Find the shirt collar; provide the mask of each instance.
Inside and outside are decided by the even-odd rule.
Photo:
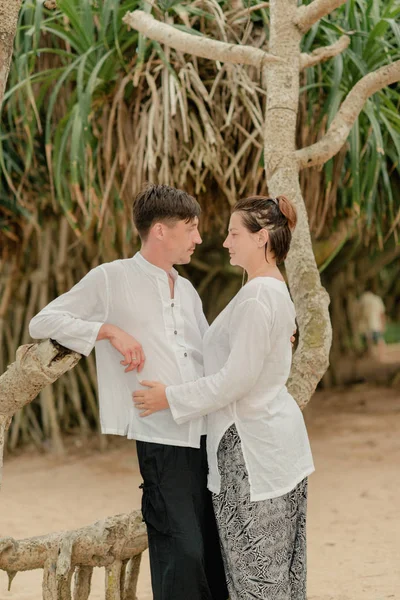
[[[167,272],[163,269],[146,260],[140,252],[137,252],[133,257],[133,259],[143,270],[156,277],[164,280],[168,277]],[[172,268],[169,273],[174,281],[174,283],[177,279],[179,274],[175,268]]]

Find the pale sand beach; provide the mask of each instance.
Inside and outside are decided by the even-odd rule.
[[[350,390],[317,393],[305,413],[317,470],[309,479],[308,545],[308,600],[374,600],[399,599],[400,577],[398,542],[400,538],[400,392],[362,385]],[[121,440],[105,453],[79,448],[79,440],[74,439],[73,450],[67,458],[61,460],[32,450],[6,458],[0,495],[0,537],[12,536],[17,539],[84,526],[111,515],[126,512],[140,507],[141,489],[134,442]],[[40,600],[42,571],[17,573],[10,592],[7,591],[7,575],[0,571],[0,600]],[[147,551],[142,562],[138,591],[139,600],[152,600]],[[104,571],[98,568],[94,573],[91,600],[104,599]]]

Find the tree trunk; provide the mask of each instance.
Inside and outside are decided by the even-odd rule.
[[[264,131],[265,162],[269,193],[273,196],[284,194],[293,200],[297,209],[298,223],[294,233],[290,252],[285,263],[291,292],[296,309],[299,326],[299,345],[294,357],[289,388],[301,408],[308,402],[327,367],[332,335],[328,310],[329,298],[321,283],[313,252],[306,210],[300,187],[298,165],[294,154],[299,94],[300,49],[301,33],[294,23],[297,6],[297,0],[271,0],[270,5],[270,39],[269,50],[272,54],[282,58],[282,62],[270,64],[264,70],[264,81],[267,93],[267,101]]]
[[[22,0],[0,0],[0,105],[3,99],[10,67],[13,50],[13,45],[17,27],[19,11],[20,9]]]

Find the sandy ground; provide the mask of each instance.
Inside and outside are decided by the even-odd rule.
[[[305,413],[317,470],[310,478],[308,532],[309,600],[369,600],[400,599],[400,564],[399,557],[400,523],[400,392],[361,385],[350,390],[318,393]],[[122,444],[104,453],[76,448],[67,459],[60,461],[48,456],[25,452],[21,456],[8,458],[5,465],[3,489],[0,496],[0,536],[27,537],[64,529],[72,529],[89,524],[110,515],[129,511],[140,506],[139,477],[134,444],[122,439]],[[0,572],[0,600],[37,600],[41,599],[41,571],[18,573],[8,593],[6,573]],[[151,600],[147,554],[141,569],[138,592],[139,600]],[[97,569],[95,574],[90,599],[104,599],[104,570]]]

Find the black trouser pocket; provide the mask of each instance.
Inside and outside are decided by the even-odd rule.
[[[152,533],[170,534],[170,526],[167,511],[165,499],[161,489],[159,485],[152,485],[148,486],[142,483],[141,487],[143,491],[142,500],[142,512],[143,518],[148,528],[149,535]]]

